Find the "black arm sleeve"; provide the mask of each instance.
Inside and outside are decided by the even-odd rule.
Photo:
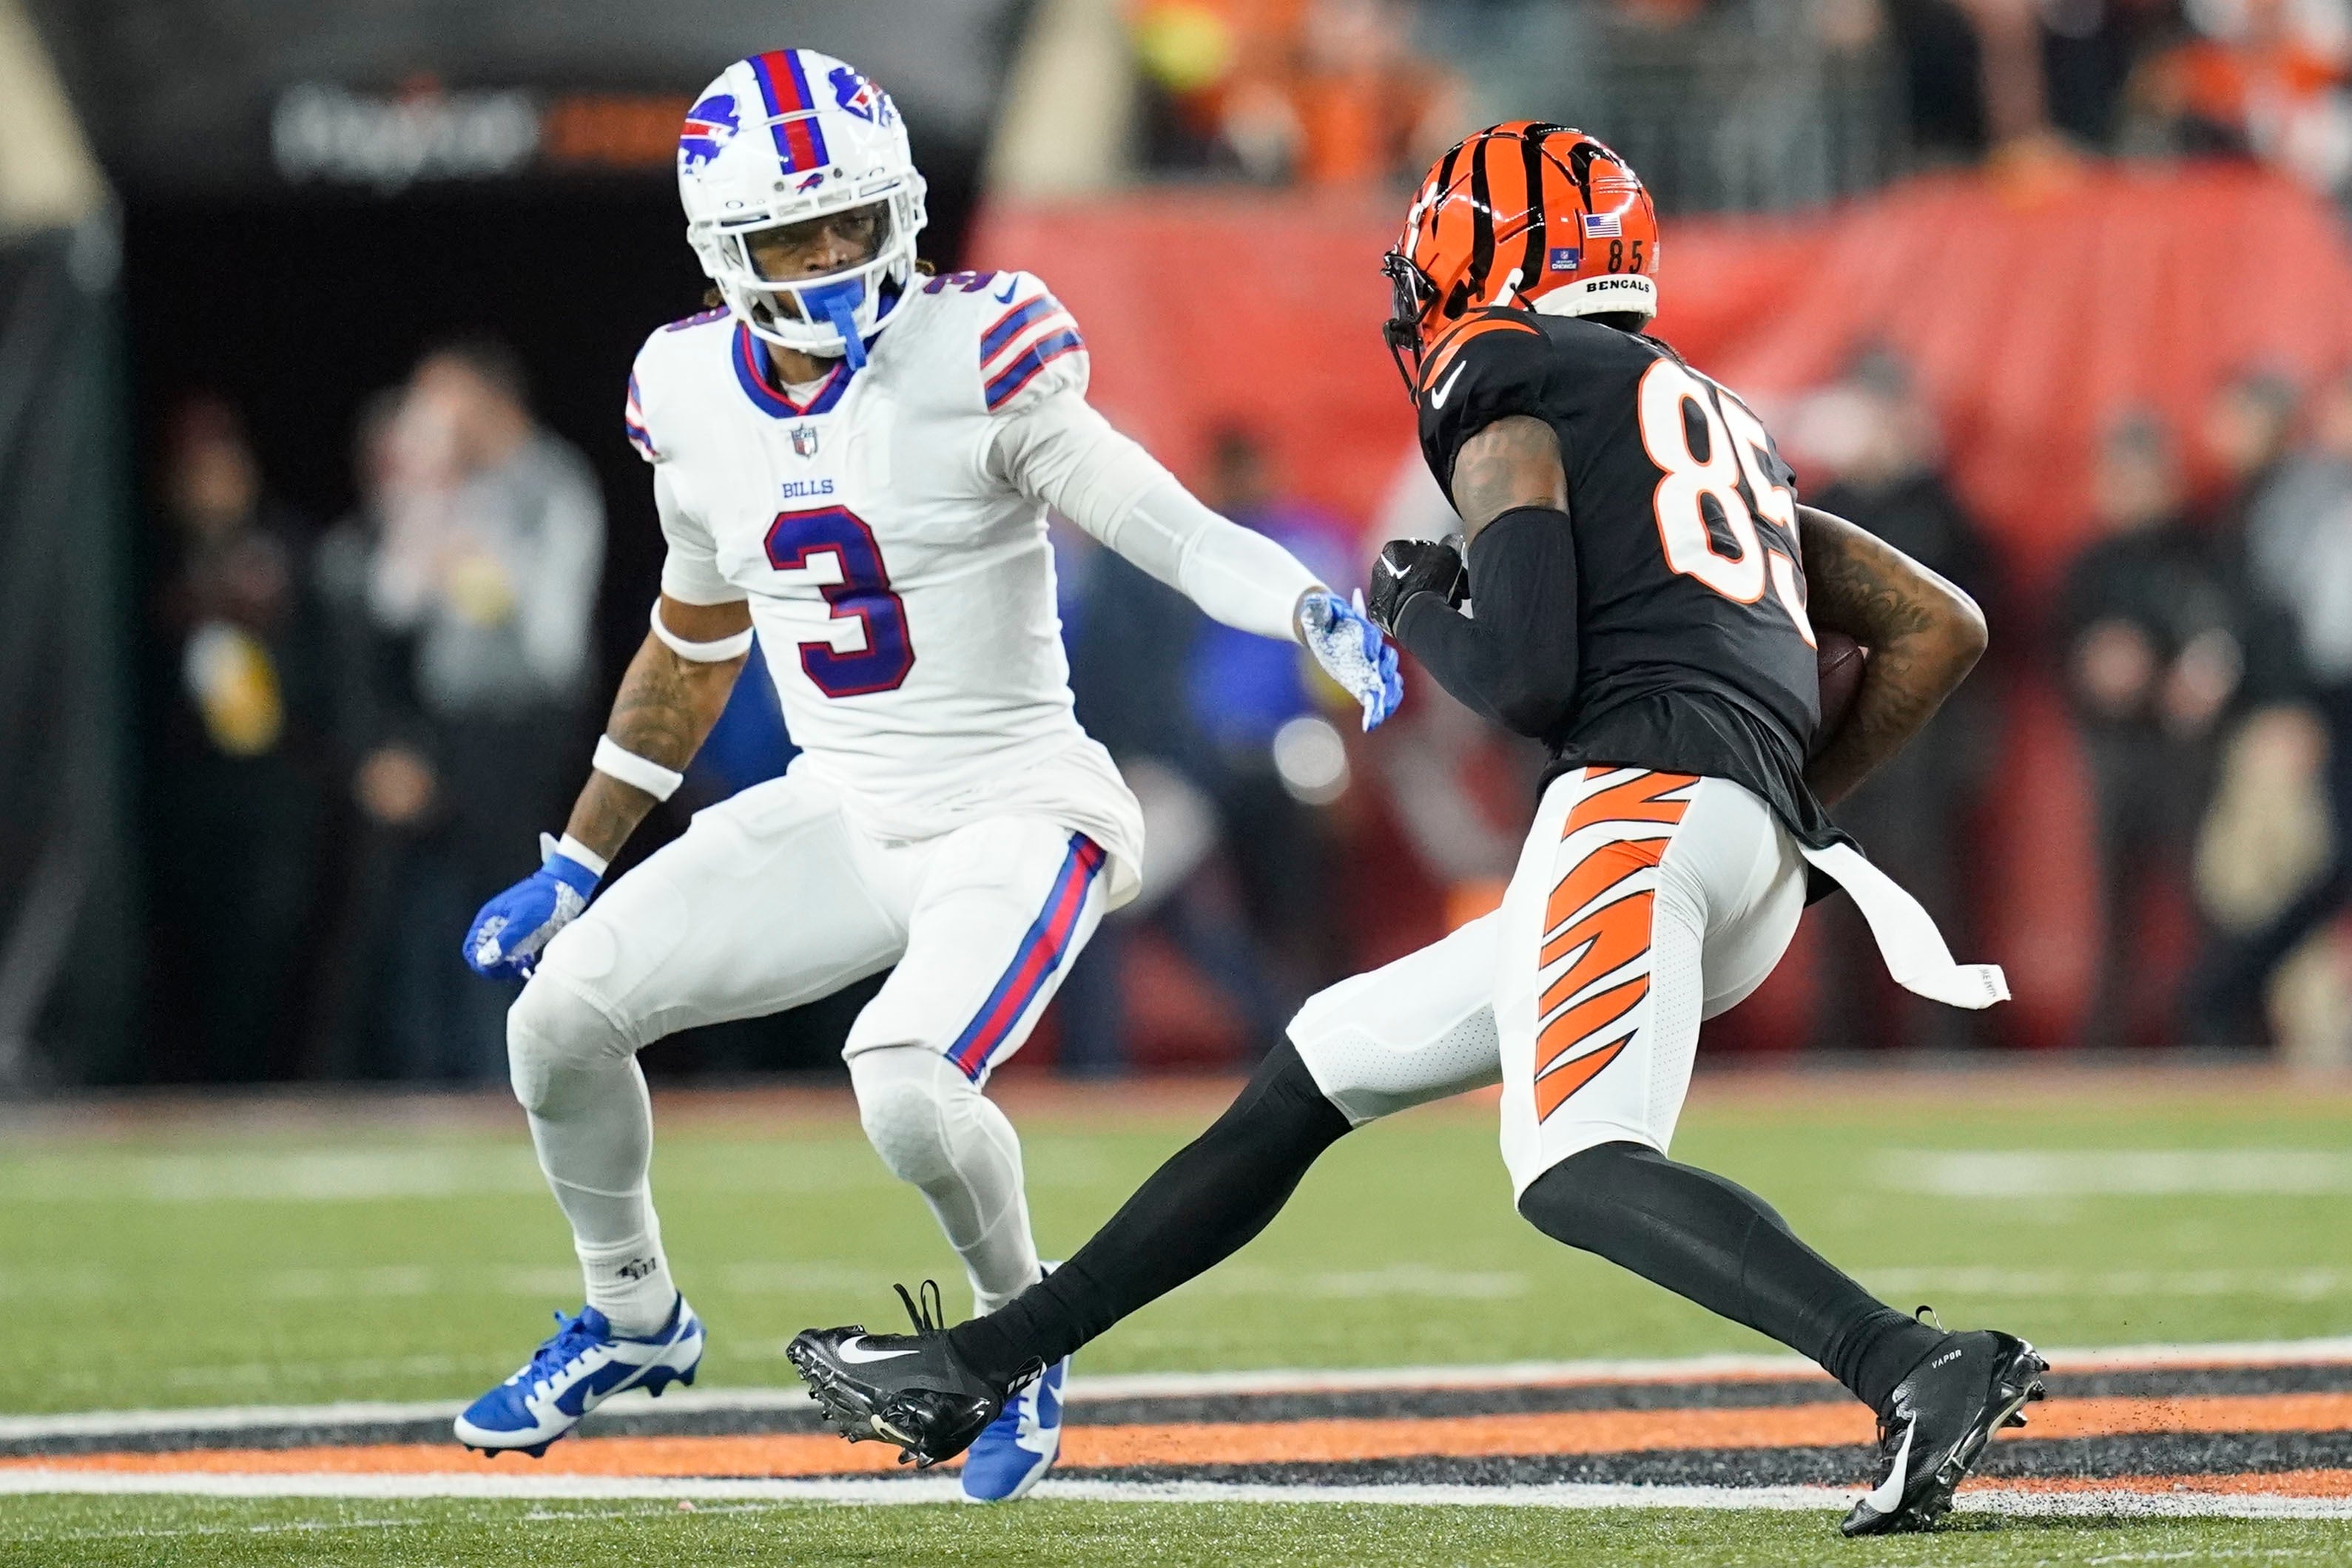
[[[1470,543],[1468,561],[1475,619],[1462,615],[1434,592],[1417,593],[1402,610],[1397,629],[1399,640],[1447,691],[1466,706],[1519,733],[1547,739],[1565,725],[1575,705],[1579,667],[1578,582],[1573,532],[1569,516],[1552,507],[1528,506],[1499,515]]]

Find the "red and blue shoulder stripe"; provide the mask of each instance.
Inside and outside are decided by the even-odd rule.
[[[1074,319],[1050,293],[1040,292],[1012,304],[982,335],[979,350],[986,406],[991,413],[1000,411],[1054,361],[1085,350],[1085,342]]]
[[[645,416],[637,377],[634,372],[628,378],[624,416],[625,433],[631,443],[648,462],[659,462],[662,455],[654,444]]]

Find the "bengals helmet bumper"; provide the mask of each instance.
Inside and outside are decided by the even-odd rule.
[[[1657,308],[1658,224],[1651,197],[1631,168],[1601,141],[1578,130],[1538,122],[1507,122],[1474,134],[1442,155],[1415,195],[1402,236],[1381,264],[1392,287],[1393,309],[1383,333],[1410,387],[1422,354],[1454,322],[1475,308],[1507,306],[1562,316],[1623,314],[1648,320]]]

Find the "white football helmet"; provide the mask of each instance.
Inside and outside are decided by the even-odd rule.
[[[915,276],[916,239],[925,223],[925,183],[914,167],[904,123],[887,92],[845,63],[812,50],[782,48],[731,64],[706,88],[684,121],[677,166],[689,242],[733,315],[761,340],[821,357],[847,357],[854,371],[865,362],[864,341],[877,331]],[[748,240],[755,235],[867,206],[876,207],[868,252],[848,267],[813,276],[764,277]]]

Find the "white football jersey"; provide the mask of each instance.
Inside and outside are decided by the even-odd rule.
[[[879,831],[914,840],[1005,812],[1048,814],[1091,835],[1112,856],[1112,900],[1131,894],[1141,852],[1141,815],[1105,750],[1084,734],[1074,715],[1044,507],[988,471],[998,423],[1048,395],[1085,389],[1088,360],[1075,321],[1031,274],[953,274],[920,282],[895,306],[860,370],[837,361],[826,380],[797,399],[776,383],[764,348],[725,311],[707,312],[655,331],[638,355],[628,388],[627,434],[651,463],[668,551],[661,586],[673,598],[698,604],[746,600],[803,767],[829,778]]]

